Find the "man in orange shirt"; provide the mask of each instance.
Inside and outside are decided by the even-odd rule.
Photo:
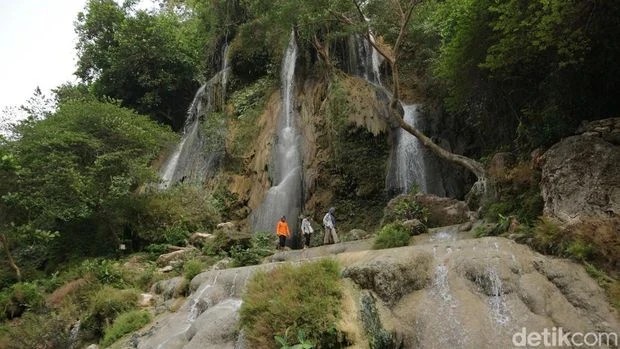
[[[283,249],[285,245],[286,239],[286,238],[290,236],[290,233],[288,225],[286,221],[286,217],[282,216],[280,220],[278,221],[276,229],[276,233],[279,239],[279,249]]]

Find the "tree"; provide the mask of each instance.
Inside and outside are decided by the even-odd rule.
[[[94,101],[70,101],[61,105],[57,112],[27,128],[23,128],[18,138],[5,146],[19,167],[11,172],[7,185],[1,187],[0,198],[7,214],[5,225],[15,226],[16,230],[41,231],[60,231],[59,240],[69,244],[72,240],[85,241],[103,250],[116,242],[130,216],[130,207],[137,189],[144,184],[152,181],[157,177],[149,165],[161,149],[173,139],[171,132],[142,116],[113,104]]]
[[[397,18],[397,29],[395,39],[391,45],[384,40],[373,40],[370,36],[370,27],[366,31],[366,37],[369,43],[385,58],[389,65],[392,73],[392,92],[390,105],[393,112],[393,117],[401,128],[418,138],[423,145],[440,157],[446,160],[461,166],[472,172],[478,179],[476,186],[486,190],[486,185],[487,175],[483,165],[472,159],[462,155],[452,153],[444,149],[435,143],[418,129],[404,121],[399,109],[400,91],[401,90],[399,76],[399,58],[401,46],[406,35],[409,22],[418,0],[400,1],[396,0],[390,2],[391,6],[392,14],[391,18]],[[372,16],[372,14],[365,15],[363,5],[355,0],[353,0],[359,15],[359,22],[365,23],[368,16]],[[354,20],[343,16],[343,20],[348,23],[354,23]],[[373,1],[370,1],[367,6],[374,6]]]
[[[200,46],[192,40],[196,35],[188,35],[186,22],[173,12],[162,12],[150,14],[143,11],[131,12],[129,7],[119,7],[114,0],[90,0],[87,5],[86,12],[79,15],[76,27],[79,39],[77,48],[79,57],[77,75],[86,83],[92,83],[92,90],[97,97],[105,96],[122,101],[122,105],[136,110],[142,114],[148,114],[154,119],[171,125],[176,129],[180,129],[183,124],[186,110],[198,86],[195,80],[198,74]]]

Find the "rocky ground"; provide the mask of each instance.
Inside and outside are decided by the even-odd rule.
[[[508,239],[496,237],[473,239],[470,232],[460,232],[457,226],[433,229],[428,233],[413,237],[411,246],[382,250],[371,250],[372,239],[354,241],[302,250],[283,251],[267,258],[262,265],[203,272],[193,279],[190,286],[193,293],[178,306],[179,300],[169,299],[166,304],[170,310],[160,315],[153,324],[113,347],[146,349],[165,348],[244,348],[243,335],[237,331],[238,313],[245,284],[255,271],[269,269],[282,263],[301,263],[319,258],[335,258],[341,263],[345,287],[341,328],[352,343],[352,347],[367,348],[370,342],[388,347],[417,348],[513,348],[513,337],[524,330],[528,333],[561,328],[566,332],[620,332],[617,313],[611,308],[602,290],[580,265],[566,260],[544,256]]]

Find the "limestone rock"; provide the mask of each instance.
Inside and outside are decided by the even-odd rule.
[[[418,193],[414,198],[417,203],[428,209],[429,213],[428,222],[427,221],[429,227],[433,227],[448,226],[463,223],[469,221],[471,215],[467,203],[450,198],[441,197],[429,194],[422,194]]]
[[[544,211],[545,215],[554,217],[566,223],[576,223],[587,217],[595,217],[603,219],[620,216],[620,146],[608,142],[601,137],[580,135],[569,137],[551,147],[544,155],[544,164],[542,169],[541,190],[544,202]]]
[[[172,252],[160,255],[156,260],[156,264],[160,266],[165,266],[170,264],[173,262],[182,262],[188,259],[192,254],[196,253],[196,249],[192,248],[184,248]]]
[[[399,300],[402,296],[414,290],[422,289],[427,286],[430,280],[430,267],[432,256],[425,254],[421,254],[404,261],[396,261],[386,257],[378,258],[367,261],[347,267],[343,272],[343,276],[350,278],[363,289],[368,289],[374,291],[385,303],[392,304]]]
[[[163,280],[158,282],[152,286],[151,292],[157,294],[161,294],[164,298],[166,300],[179,297],[183,295],[187,291],[188,283],[186,279],[180,276],[165,280]]]

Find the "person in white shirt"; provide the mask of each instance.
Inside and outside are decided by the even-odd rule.
[[[335,213],[335,208],[331,207],[325,215],[323,219],[323,223],[325,230],[325,234],[323,240],[324,244],[338,243],[339,241],[336,231],[336,221],[334,213]]]
[[[304,238],[304,249],[310,247],[310,243],[311,235],[314,231],[308,218],[309,217],[304,217],[302,220],[301,226],[301,230]]]

